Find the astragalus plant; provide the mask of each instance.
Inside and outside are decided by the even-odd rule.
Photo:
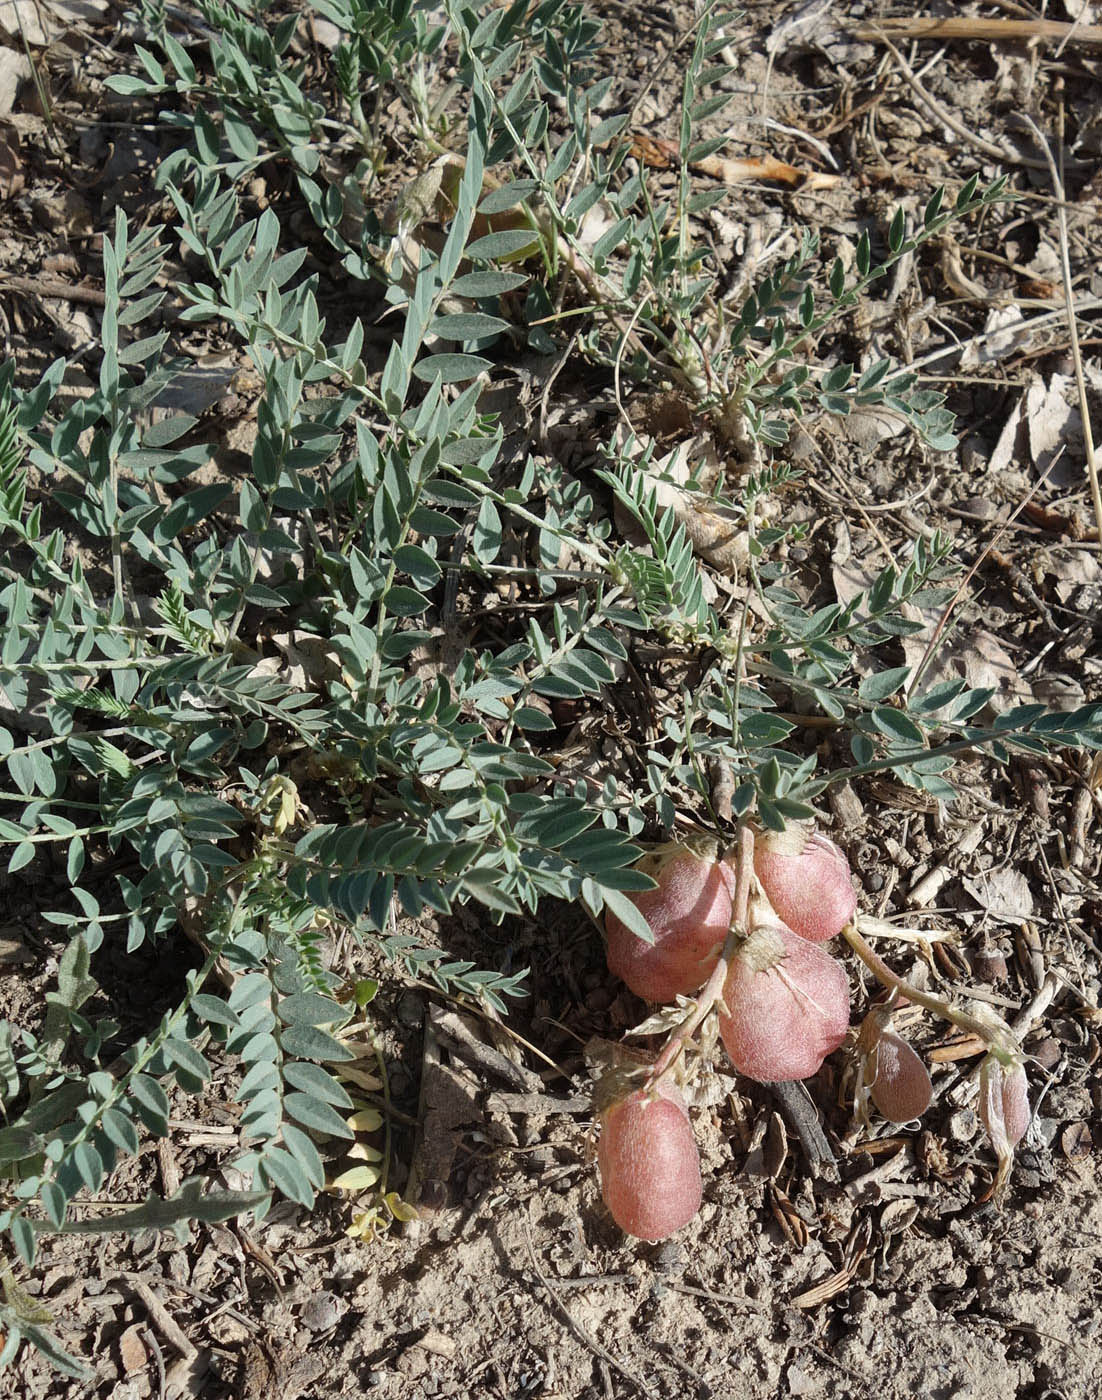
[[[934,194],[915,234],[894,219],[881,262],[864,235],[851,266],[819,266],[815,239],[760,277],[739,308],[726,307],[692,221],[717,193],[694,190],[687,167],[704,152],[696,128],[717,109],[719,14],[708,12],[687,47],[680,192],[666,201],[632,157],[629,116],[602,70],[597,21],[565,0],[474,8],[324,0],[294,12],[201,0],[194,26],[153,0],[131,14],[132,68],[105,86],[174,137],[155,179],[159,216],[146,226],[117,209],[102,231],[104,304],[90,389],[74,395],[65,357],[30,384],[10,362],[0,380],[0,802],[9,880],[53,856],[66,892],[41,918],[64,936],[56,982],[37,1020],[0,1024],[0,1225],[28,1268],[44,1233],[168,1227],[268,1206],[274,1192],[311,1206],[356,1112],[336,1070],[359,1055],[347,1037],[358,994],[330,969],[327,949],[342,932],[446,993],[503,1011],[524,975],[498,969],[493,944],[461,958],[414,926],[472,904],[486,923],[532,916],[551,898],[650,937],[634,899],[653,886],[634,838],[670,830],[679,809],[728,838],[711,806],[709,763],[723,762],[735,779],[728,821],[753,814],[764,831],[813,816],[812,800],[837,778],[882,769],[947,801],[957,753],[1100,743],[1099,706],[1056,715],[1031,706],[976,724],[991,695],[954,683],[914,688],[892,649],[911,627],[902,605],[948,597],[949,541],[925,538],[851,603],[810,608],[785,574],[783,526],[762,527],[755,505],[793,475],[772,453],[792,417],[876,402],[903,415],[938,448],[952,444],[942,401],[884,363],[822,374],[800,358],[829,320],[857,304],[891,262],[1004,193],[969,182],[949,204]],[[521,355],[562,356],[577,325],[577,350],[630,391],[644,375],[676,385],[724,454],[734,442],[757,445],[751,476],[722,472],[710,498],[746,531],[742,585],[759,603],[754,626],[716,611],[686,522],[657,499],[652,449],[628,438],[606,445],[600,470],[576,475],[504,423],[487,387]],[[203,1090],[216,1063],[235,1066],[244,1192],[203,1191],[197,1182],[118,1216],[89,1205],[122,1159],[168,1129],[171,1095]],[[640,645],[706,659],[699,684],[677,696],[636,768],[586,777],[561,772],[564,707],[614,694]],[[196,328],[216,333],[258,385],[247,471],[217,470],[210,419],[171,406],[194,364]],[[197,962],[150,1026],[121,1025],[96,987],[96,954],[107,944],[125,958],[154,943],[164,958]],[[848,770],[821,772],[774,701],[777,686],[835,720],[855,759]],[[0,1306],[7,1358],[24,1335],[52,1350],[40,1316],[14,1292]],[[340,35],[319,78],[297,44],[311,12]],[[630,544],[613,521],[619,508],[640,532]]]

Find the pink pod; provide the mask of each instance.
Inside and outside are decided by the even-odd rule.
[[[979,1114],[997,1151],[1013,1150],[1026,1134],[1030,1123],[1031,1113],[1028,1097],[1028,1085],[1023,1062],[1004,1063],[993,1053],[989,1053],[981,1064]]]
[[[793,824],[783,833],[763,833],[755,841],[754,870],[761,888],[780,921],[802,937],[813,942],[823,942],[835,936],[854,917],[856,902],[848,861],[838,846],[825,835]]]
[[[933,1096],[932,1084],[926,1066],[912,1047],[890,1028],[890,1014],[885,1007],[873,1007],[862,1024],[857,1049],[861,1064],[862,1083],[880,1113],[890,1122],[904,1124],[919,1118],[928,1108]]]
[[[699,990],[713,970],[730,927],[735,873],[731,867],[707,855],[702,855],[682,845],[668,844],[645,857],[636,866],[657,881],[657,888],[630,896],[653,930],[655,942],[649,945],[611,913],[606,917],[607,961],[610,971],[624,981],[630,989],[645,1000],[666,1003]]]
[[[991,1045],[981,1064],[980,1074],[979,1115],[988,1133],[997,1157],[997,1171],[990,1193],[982,1199],[1000,1199],[1006,1188],[1014,1159],[1014,1151],[1028,1130],[1031,1116],[1024,1062],[1017,1047]]]
[[[660,1084],[651,1094],[639,1089],[601,1112],[601,1133],[598,1146],[598,1165],[604,1201],[617,1224],[628,1234],[649,1241],[663,1240],[689,1222],[699,1210],[702,1194],[699,1155],[684,1102],[678,1091]]]
[[[823,949],[782,925],[765,925],[754,929],[733,958],[725,986],[719,1016],[720,1035],[736,1071],[761,1082],[803,1079],[815,1074],[825,1058],[842,1044],[849,1026],[849,988],[843,966]]]

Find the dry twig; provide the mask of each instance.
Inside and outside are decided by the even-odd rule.
[[[617,1361],[613,1355],[584,1329],[576,1320],[559,1297],[556,1289],[540,1269],[533,1245],[530,1231],[525,1228],[525,1239],[531,1267],[536,1279],[547,1294],[556,1311],[562,1316],[575,1336],[609,1367],[613,1369],[645,1396],[652,1396],[653,1392],[644,1381]]]
[[[141,1301],[151,1320],[160,1332],[188,1362],[194,1361],[199,1351],[191,1342],[168,1311],[165,1305],[144,1280],[131,1276],[127,1281],[130,1287]]]
[[[1033,131],[1044,153],[1056,197],[1062,276],[1073,366],[1078,392],[1086,459],[1086,468],[1099,540],[1099,549],[1102,554],[1102,493],[1094,444],[1075,312],[1069,251],[1069,239],[1062,168],[1063,159],[1064,106],[1062,100],[1059,107],[1058,147],[1060,154],[1060,169],[1053,155],[1049,141],[1033,119],[1026,113],[1025,120]]]
[[[67,283],[59,279],[37,277],[33,278],[4,273],[0,273],[0,290],[6,288],[35,297],[56,298],[75,303],[84,303],[99,307],[106,306],[105,292],[97,288]]]
[[[887,47],[898,65],[907,84],[937,120],[990,158],[1000,162],[1036,169],[1045,169],[1045,162],[1004,148],[986,140],[970,129],[928,92],[898,49],[884,33],[878,32],[876,37]]]
[[[883,18],[872,24],[858,26],[854,36],[862,41],[888,43],[888,34],[900,39],[978,41],[1020,43],[1038,41],[1063,45],[1071,42],[1086,47],[1102,49],[1102,26],[1041,19],[1004,19],[985,17],[960,16],[947,18]]]

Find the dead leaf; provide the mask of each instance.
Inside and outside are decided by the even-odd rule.
[[[1024,319],[1020,306],[1012,304],[1005,306],[995,306],[987,314],[982,339],[971,340],[966,344],[959,362],[960,368],[973,368],[982,364],[996,362],[1004,358],[1013,350],[1021,346],[1020,328]],[[990,300],[986,294],[981,297],[971,299]]]
[[[305,631],[297,629],[287,633],[272,635],[271,641],[284,657],[286,664],[283,676],[295,689],[304,691],[313,686],[319,686],[341,678],[342,668],[339,653],[321,637]]]
[[[986,471],[989,476],[1001,475],[1017,457],[1024,453],[1024,419],[1025,397],[1023,396],[1009,416],[1001,431],[988,460]]]
[[[874,573],[863,569],[852,560],[842,564],[835,562],[832,566],[832,578],[837,602],[844,607],[848,606],[858,595],[872,586],[876,577]],[[868,614],[861,611],[854,615],[857,621],[863,621]]]
[[[810,1233],[806,1222],[796,1209],[786,1193],[773,1180],[767,1189],[767,1198],[775,1220],[788,1241],[794,1248],[801,1249],[806,1247],[810,1238]]]
[[[175,376],[171,384],[161,391],[153,402],[157,407],[191,415],[197,418],[231,391],[231,382],[240,364],[235,356],[208,354],[200,357],[195,363]]]
[[[1017,922],[1031,918],[1034,912],[1034,900],[1028,881],[1019,870],[1009,867],[979,873],[974,876],[963,878],[962,883],[965,890],[990,917],[1001,922]]]
[[[840,1270],[804,1292],[791,1299],[792,1306],[802,1309],[813,1309],[828,1301],[847,1289],[853,1280],[856,1272],[856,1264]]]
[[[706,492],[691,490],[684,483],[693,480],[709,486],[718,479],[722,468],[714,443],[710,436],[697,436],[683,441],[650,468],[649,472],[659,505],[672,511],[688,537],[697,554],[722,572],[735,577],[747,562],[749,546],[745,522],[732,512],[720,506]]]
[[[835,27],[831,18],[832,0],[812,0],[788,15],[772,29],[765,42],[766,51],[771,57],[791,46],[803,49],[813,45],[823,45],[834,36]]]
[[[922,691],[928,690],[941,681],[963,679],[971,689],[991,689],[995,690],[996,709],[1001,709],[1012,703],[1022,703],[1030,697],[1029,685],[1021,676],[1019,666],[993,634],[981,627],[969,631],[956,632],[940,642],[934,656],[923,673]],[[938,619],[929,611],[905,605],[901,610],[906,617],[926,620],[930,624],[924,631],[903,639],[904,660],[913,668],[921,662]]]
[[[1085,1122],[1076,1122],[1065,1127],[1061,1135],[1061,1147],[1066,1157],[1072,1161],[1080,1161],[1090,1156],[1093,1146],[1092,1132],[1089,1124]]]
[[[49,21],[44,7],[35,0],[0,0],[0,29],[17,49],[21,47],[23,42],[32,47],[44,47],[53,36],[52,26],[48,29]]]
[[[1083,686],[1072,676],[1051,675],[1038,677],[1031,686],[1032,699],[1053,711],[1070,712],[1087,703],[1087,696]]]
[[[125,1329],[118,1339],[119,1355],[124,1373],[128,1376],[142,1370],[149,1364],[149,1354],[143,1336],[143,1327],[139,1324],[133,1324]]]
[[[244,1400],[297,1400],[326,1367],[325,1358],[315,1352],[300,1354],[291,1342],[274,1337],[270,1340],[250,1341],[243,1351],[236,1381],[236,1393]]]
[[[730,184],[755,179],[781,182],[807,189],[831,189],[841,181],[841,176],[799,169],[770,156],[739,159],[715,154],[691,163],[691,169]],[[679,148],[676,142],[660,138],[654,138],[642,132],[632,132],[632,155],[646,165],[660,169],[669,168],[678,162]]]
[[[6,47],[0,49],[0,116],[7,116],[13,109],[20,85],[32,76],[31,66],[25,54]]]
[[[799,187],[804,190],[822,190],[834,188],[843,180],[840,175],[806,170],[792,166],[773,157],[738,159],[712,155],[692,164],[692,169],[730,184],[753,179],[775,181]]]
[[[62,234],[71,239],[90,238],[95,230],[95,222],[90,205],[74,190],[68,190],[62,195],[35,198],[31,204],[36,218],[51,234]]]
[[[871,405],[856,408],[844,417],[831,417],[823,419],[823,424],[833,433],[867,453],[874,453],[883,442],[902,435],[908,428],[907,422],[901,414],[883,406]]]
[[[67,32],[100,24],[107,11],[107,0],[0,0],[0,30],[7,34],[17,47],[21,47],[23,39],[31,47],[44,47]]]
[[[22,163],[16,149],[4,139],[0,137],[0,200],[9,199],[15,196],[23,189],[24,183]]]
[[[1030,455],[1039,474],[1047,474],[1047,482],[1056,487],[1078,487],[1082,481],[1084,446],[1081,414],[1074,402],[1076,390],[1072,376],[1053,373],[1047,385],[1037,376],[1026,393],[1024,410],[1027,424]]]

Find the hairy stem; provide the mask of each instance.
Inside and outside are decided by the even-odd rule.
[[[1020,1056],[1020,1050],[1010,1028],[1001,1022],[990,1023],[957,1008],[941,999],[910,985],[891,970],[867,943],[853,924],[847,924],[840,932],[865,965],[882,984],[891,991],[982,1040],[985,1046],[1001,1060],[1009,1056]]]

